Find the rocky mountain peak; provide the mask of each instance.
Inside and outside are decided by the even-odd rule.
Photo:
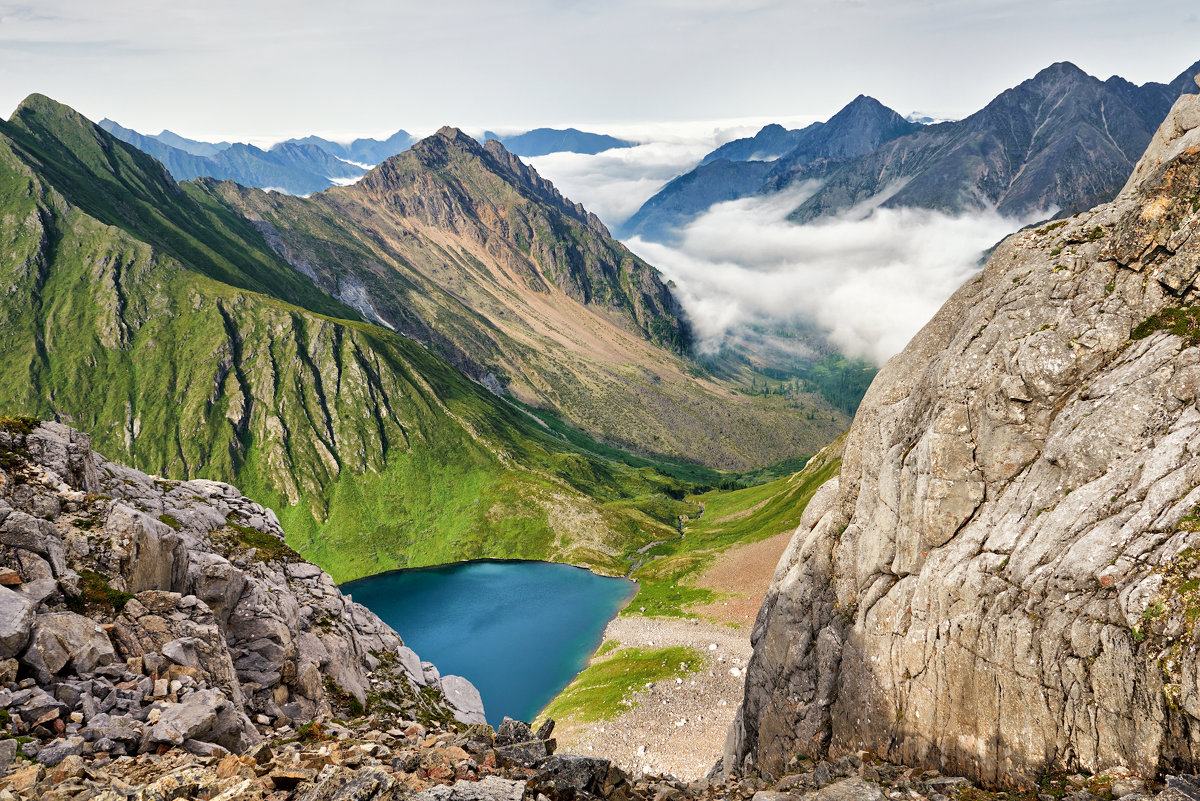
[[[1200,269],[1200,95],[1178,100],[1116,201],[1015,235],[998,245],[984,269],[961,288],[874,381],[848,435],[841,475],[818,491],[780,564],[756,625],[745,699],[727,742],[724,767],[781,773],[794,757],[869,751],[886,759],[997,784],[1032,784],[1045,773],[1098,772],[1117,765],[1147,778],[1200,763],[1199,631],[1194,624],[1200,605],[1200,319],[1196,310]],[[1070,64],[1051,69],[1073,76]]]

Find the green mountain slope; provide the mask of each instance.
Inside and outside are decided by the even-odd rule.
[[[277,252],[331,294],[369,318],[424,343],[471,376],[530,405],[552,410],[603,441],[653,456],[693,461],[724,469],[749,469],[818,450],[844,428],[849,418],[814,392],[797,399],[740,393],[735,379],[704,374],[684,355],[690,332],[670,291],[656,270],[616,241],[596,217],[560,195],[554,187],[493,140],[484,145],[448,127],[375,168],[356,185],[330,190],[308,199],[282,196],[225,182],[199,181],[184,188],[209,204],[228,204],[257,225]]]
[[[0,127],[0,259],[0,407],[7,413],[59,418],[93,434],[97,450],[169,478],[201,477],[232,481],[279,512],[293,546],[343,580],[387,569],[482,556],[556,558],[624,572],[623,554],[674,531],[678,515],[694,509],[680,500],[688,486],[653,470],[602,459],[566,442],[523,411],[481,388],[425,348],[382,327],[323,313],[353,314],[278,261],[255,230],[199,193],[180,193],[157,163],[109,136],[67,108],[35,96]]]

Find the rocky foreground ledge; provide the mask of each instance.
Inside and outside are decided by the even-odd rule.
[[[717,776],[684,783],[669,775],[629,774],[602,758],[556,754],[551,720],[534,733],[527,724],[507,719],[497,732],[485,724],[430,726],[389,716],[367,715],[349,723],[308,724],[293,730],[288,726],[239,755],[216,748],[202,756],[168,745],[138,756],[68,755],[53,765],[20,758],[0,770],[0,801],[34,799],[49,801],[175,801],[180,798],[213,801],[515,801],[716,801],[1039,801],[1195,801],[1200,795],[1200,778],[1171,776],[1165,785],[1153,785],[1120,769],[1096,776],[1073,775],[1046,778],[1036,792],[996,793],[979,789],[964,779],[882,763],[866,754],[847,755],[834,762],[793,761],[790,773],[777,780],[754,776]]]
[[[331,577],[287,548],[276,516],[225,484],[206,480],[168,481],[107,461],[92,451],[89,437],[63,425],[0,417],[0,738],[0,767],[19,756],[53,767],[70,755],[117,759],[179,747],[200,757],[241,751],[302,725],[371,710],[390,711],[423,724],[484,721],[478,692],[463,678],[440,675],[433,665],[421,661],[381,619],[341,594]]]

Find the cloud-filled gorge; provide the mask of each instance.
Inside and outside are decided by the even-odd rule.
[[[632,238],[625,243],[675,282],[677,294],[693,322],[702,349],[711,352],[725,342],[738,340],[748,326],[770,327],[775,323],[798,324],[823,331],[832,345],[846,355],[882,363],[901,349],[961,284],[978,270],[981,253],[1031,220],[1009,219],[992,211],[953,216],[927,210],[874,208],[888,196],[888,192],[839,217],[801,225],[786,220],[788,215],[819,187],[810,181],[782,192],[717,204],[680,231],[673,245]],[[694,167],[706,151],[745,132],[712,125],[685,131],[646,131],[639,146],[589,155],[562,153],[529,160],[567,196],[598,214],[611,228],[619,225],[668,180]],[[800,340],[774,340],[775,347],[791,347],[800,355],[807,350]]]
[[[811,185],[774,195],[719,203],[683,230],[677,247],[632,238],[627,245],[673,280],[704,348],[714,349],[727,335],[748,324],[801,321],[815,324],[841,352],[881,363],[901,349],[961,284],[977,270],[980,254],[1023,223],[990,211],[958,216],[917,209],[876,209],[867,215],[853,214],[799,226],[785,217],[814,189]]]

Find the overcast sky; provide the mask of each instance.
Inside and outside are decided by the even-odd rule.
[[[573,124],[597,128],[624,123],[754,117],[826,117],[862,91],[899,110],[962,116],[1054,61],[1070,60],[1101,78],[1117,73],[1136,82],[1166,81],[1200,57],[1200,13],[1192,0],[1132,3],[1126,0],[494,0],[203,0],[43,0],[21,3],[0,2],[0,106],[6,114],[31,91],[46,93],[96,119],[106,116],[148,133],[165,127],[190,136],[264,141],[312,131],[335,136],[388,133],[400,127],[423,134],[439,126],[510,128]]]

